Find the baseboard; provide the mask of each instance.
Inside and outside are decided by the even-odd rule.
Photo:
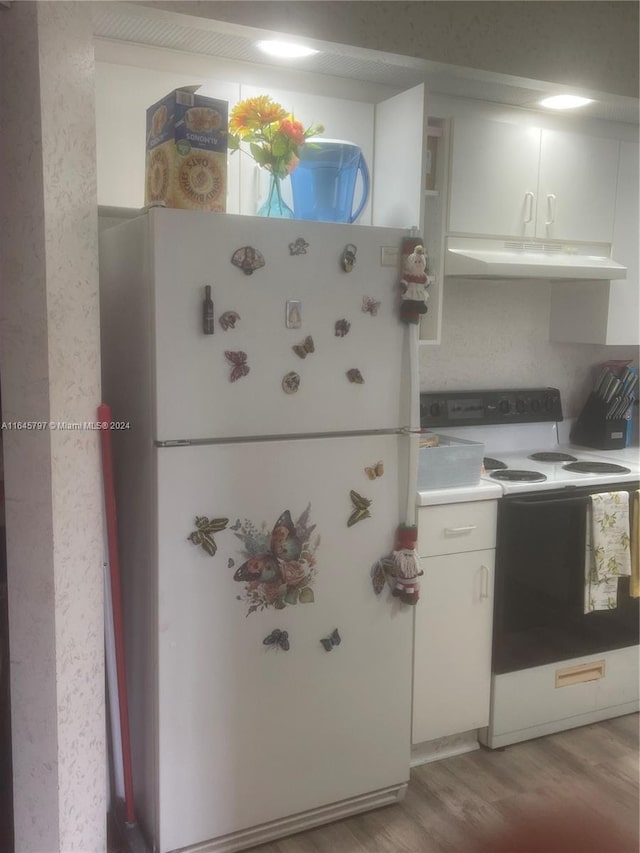
[[[479,749],[478,733],[475,729],[470,731],[457,734],[418,744],[412,746],[410,766],[414,767],[452,757]]]
[[[296,815],[241,831],[228,834],[209,841],[183,848],[175,853],[234,853],[264,843],[300,832],[359,813],[399,802],[404,798],[409,783],[404,783],[315,809],[310,810]]]

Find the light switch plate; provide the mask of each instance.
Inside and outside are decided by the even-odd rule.
[[[381,249],[381,266],[388,266],[393,267],[397,266],[399,258],[399,249],[396,247],[383,246]]]

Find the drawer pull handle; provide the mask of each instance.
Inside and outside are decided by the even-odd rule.
[[[480,598],[485,599],[489,598],[489,570],[486,566],[482,565],[481,568],[482,578],[481,585]]]
[[[455,536],[466,535],[470,533],[477,528],[477,525],[470,525],[466,526],[445,528],[444,531],[445,536]]]
[[[591,681],[598,680],[605,677],[605,668],[606,664],[605,660],[602,660],[555,671],[555,687],[558,688]]]

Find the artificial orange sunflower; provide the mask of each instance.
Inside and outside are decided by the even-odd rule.
[[[241,137],[245,136],[257,130],[268,126],[287,117],[287,113],[280,104],[274,102],[270,96],[262,95],[240,101],[233,109],[229,121],[229,130]]]

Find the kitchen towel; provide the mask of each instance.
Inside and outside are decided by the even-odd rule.
[[[640,489],[632,494],[631,523],[631,567],[630,590],[630,596],[634,598],[640,597]]]
[[[588,510],[586,544],[584,613],[613,609],[617,607],[617,596],[618,578],[623,575],[629,576],[631,572],[629,513],[629,494],[625,492],[612,492],[591,495]]]

